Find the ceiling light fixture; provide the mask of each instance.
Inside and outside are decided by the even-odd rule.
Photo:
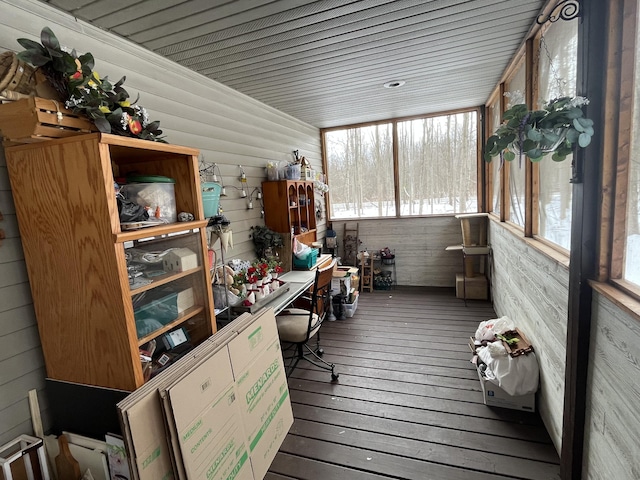
[[[407,82],[400,80],[396,81],[385,82],[383,86],[386,88],[395,89],[393,88],[398,88],[404,85]]]

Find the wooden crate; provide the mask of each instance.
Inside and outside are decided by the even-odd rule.
[[[63,107],[63,102],[35,97],[30,97],[0,105],[0,134],[4,137],[5,145],[29,143],[83,134],[97,130],[94,124],[83,115],[77,114]]]

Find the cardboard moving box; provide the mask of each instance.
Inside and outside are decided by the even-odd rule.
[[[478,376],[480,381],[483,394],[483,401],[485,405],[534,412],[535,410],[535,393],[519,396],[512,396],[508,394],[503,390],[492,382],[486,379],[486,378],[478,367],[477,370]]]
[[[465,283],[465,279],[462,273],[456,273],[456,297],[461,299],[466,296],[466,299],[475,299],[484,300],[488,299],[488,285],[487,278],[483,275],[479,275],[472,277],[467,277]]]
[[[238,336],[230,341],[228,346],[234,375],[241,414],[250,453],[250,460],[255,480],[263,479],[293,422],[293,415],[274,313],[271,308],[258,313],[254,322],[241,328],[238,332]]]
[[[236,480],[262,480],[294,421],[273,309],[264,309],[255,315],[246,313],[209,338],[190,353],[123,400],[118,406],[129,451],[133,452],[131,460],[133,478],[142,480],[167,478],[212,480],[232,478]]]

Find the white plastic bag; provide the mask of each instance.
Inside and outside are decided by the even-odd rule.
[[[310,246],[307,245],[300,242],[294,237],[294,245],[293,247],[294,251],[294,255],[298,258],[302,260],[306,259],[312,250]]]
[[[487,379],[502,389],[508,394],[514,396],[524,395],[536,392],[538,388],[539,378],[539,369],[537,359],[533,352],[515,357],[501,353],[499,346],[494,345],[493,348],[485,347],[481,347],[476,350],[478,357],[488,366],[484,373]],[[501,344],[501,342],[493,342],[496,344]]]
[[[495,341],[495,334],[503,334],[508,331],[515,330],[515,323],[507,316],[504,316],[497,319],[486,320],[480,323],[475,335],[476,340],[481,341],[485,340],[488,341]]]

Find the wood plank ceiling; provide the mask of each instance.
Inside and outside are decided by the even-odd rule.
[[[246,94],[308,123],[321,128],[477,106],[484,103],[543,6],[546,0],[235,0],[47,0],[49,4],[141,45],[182,65]],[[406,84],[396,89],[383,88],[383,83],[402,80]]]

